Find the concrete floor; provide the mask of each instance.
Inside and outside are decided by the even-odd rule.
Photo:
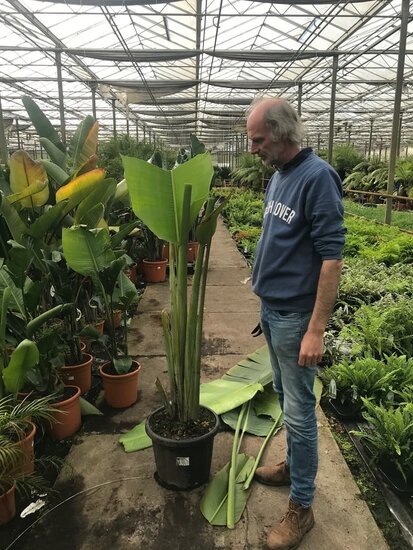
[[[198,509],[203,488],[188,492],[173,492],[162,489],[153,479],[154,467],[152,449],[126,454],[118,441],[119,435],[143,420],[160,403],[153,384],[157,376],[166,382],[165,364],[160,323],[160,312],[168,303],[168,284],[157,284],[147,288],[131,330],[131,351],[142,364],[139,398],[134,407],[118,412],[105,408],[105,417],[88,418],[81,434],[77,437],[67,459],[68,465],[61,473],[57,485],[66,502],[47,514],[30,534],[13,547],[23,550],[47,549],[52,546],[57,550],[96,550],[139,549],[256,550],[264,547],[266,534],[285,511],[288,499],[288,488],[271,488],[254,483],[244,516],[233,530],[209,526]],[[250,272],[224,226],[220,222],[213,244],[206,303],[202,381],[216,379],[245,356],[264,344],[263,337],[253,339],[249,334],[258,321],[258,301],[250,289]],[[333,438],[324,414],[319,410],[320,447],[319,454],[320,463],[314,507],[316,525],[299,547],[303,550],[383,550],[388,548],[365,502],[361,500],[359,491]],[[232,441],[231,433],[223,430],[215,439],[212,474],[229,461]],[[282,461],[285,449],[284,430],[280,431],[269,446],[263,461],[268,463]],[[256,456],[261,439],[247,435],[244,451]]]

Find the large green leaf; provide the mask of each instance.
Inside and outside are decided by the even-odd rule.
[[[41,137],[39,140],[41,144],[48,154],[50,158],[59,168],[65,172],[67,171],[66,162],[66,157],[65,153],[61,150],[51,141],[45,137]]]
[[[90,276],[95,279],[99,277],[99,272],[108,266],[116,258],[111,248],[109,233],[106,229],[89,229],[79,226],[72,227],[63,229],[62,240],[64,255],[69,266],[76,272],[85,276]]]
[[[59,187],[67,183],[70,179],[70,175],[57,164],[48,160],[38,160],[44,167],[49,177],[55,181],[58,187]]]
[[[80,401],[81,416],[95,415],[93,416],[103,416],[103,413],[92,404],[84,398],[80,396],[79,402]]]
[[[217,220],[219,215],[223,209],[226,205],[227,199],[221,202],[213,211],[213,212],[204,218],[201,223],[197,226],[196,230],[196,234],[197,240],[200,244],[204,244],[206,245],[210,243],[214,234],[216,230]]]
[[[72,159],[73,164],[73,168],[75,172],[92,156],[96,153],[98,132],[99,125],[92,116],[88,115],[79,125],[71,141],[69,148],[69,154]]]
[[[7,241],[11,246],[9,253],[9,258],[7,261],[7,269],[14,282],[18,288],[23,289],[27,276],[27,272],[32,261],[32,252],[27,248],[13,240]]]
[[[241,382],[230,381],[222,379],[218,379],[208,383],[201,384],[200,389],[200,404],[210,408],[217,414],[221,414],[237,407],[248,401],[258,392],[263,390],[262,385],[258,383],[248,384]]]
[[[146,433],[145,428],[145,420],[131,430],[119,438],[119,442],[123,445],[126,452],[132,452],[146,448],[152,446],[152,441]]]
[[[46,137],[56,146],[62,151],[65,151],[65,148],[57,132],[48,119],[41,110],[35,102],[28,96],[24,96],[22,100],[28,114],[40,138],[41,137]]]
[[[60,187],[56,194],[56,202],[60,202],[68,199],[68,203],[67,210],[69,211],[79,204],[82,201],[92,192],[98,184],[104,180],[105,176],[105,170],[102,168],[97,168],[77,177],[64,186]]]
[[[35,161],[24,151],[19,150],[13,153],[9,160],[10,174],[10,187],[14,194],[8,196],[7,200],[11,203],[19,200],[24,207],[29,208],[43,206],[47,201],[49,196],[48,179],[47,174],[44,168],[39,162]]]
[[[218,525],[227,526],[227,520],[228,481],[229,476],[230,464],[228,463],[215,475],[208,485],[199,505],[202,513],[209,523],[213,525]],[[249,495],[251,489],[244,490],[243,485],[254,465],[254,458],[242,453],[237,455],[237,467],[235,476],[235,524],[239,521],[245,508]]]
[[[16,285],[4,265],[0,269],[0,292],[2,292],[4,288],[9,287],[11,295],[10,300],[10,309],[19,313],[24,320],[26,317],[22,291]]]
[[[47,210],[32,223],[26,232],[36,240],[45,238],[48,233],[55,230],[63,221],[68,201],[62,201],[61,203],[53,205],[52,207]]]
[[[207,198],[213,173],[213,169],[210,155],[206,153],[194,158],[171,171],[164,170],[154,165],[133,157],[122,156],[132,207],[136,215],[160,238],[175,243],[181,242],[181,239],[188,236],[182,235],[181,226],[184,191],[187,184],[191,184],[190,225],[194,223],[199,211]]]
[[[9,363],[7,367],[3,372],[3,377],[5,388],[7,393],[16,393],[20,391],[23,386],[27,372],[37,364],[39,360],[39,351],[35,343],[31,340],[25,339],[18,345],[11,355]]]
[[[18,212],[15,207],[11,205],[3,195],[1,195],[0,206],[0,213],[3,217],[12,236],[14,240],[20,243],[22,242],[22,237],[23,233],[27,230],[27,227],[21,218]]]
[[[74,222],[76,224],[84,224],[89,226],[87,227],[96,227],[104,212],[104,207],[103,209],[102,214],[95,224],[96,225],[91,225],[88,213],[99,204],[105,206],[109,199],[114,195],[116,187],[116,183],[114,179],[108,178],[97,182],[87,196],[80,203],[76,211]]]

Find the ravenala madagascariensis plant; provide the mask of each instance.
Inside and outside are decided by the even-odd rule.
[[[170,387],[170,399],[164,398],[165,407],[171,416],[183,422],[197,418],[199,411],[199,399],[201,348],[204,303],[208,265],[212,237],[215,231],[218,214],[223,207],[223,203],[217,205],[215,199],[208,199],[210,183],[213,175],[213,168],[209,153],[202,153],[169,171],[132,157],[123,157],[125,175],[134,212],[158,237],[169,242],[170,258],[170,270],[169,274],[171,305],[171,313],[163,310],[162,321]],[[190,295],[188,297],[187,264],[187,252],[189,232],[205,202],[205,214],[196,231],[199,247]],[[167,396],[162,388],[161,394]]]

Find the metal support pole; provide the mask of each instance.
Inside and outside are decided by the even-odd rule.
[[[332,83],[331,88],[330,115],[329,133],[328,148],[328,155],[327,160],[330,164],[332,163],[333,153],[334,126],[335,105],[336,99],[337,76],[338,68],[338,55],[334,55],[333,58]]]
[[[146,143],[146,127],[144,124],[143,129],[143,142]]]
[[[92,97],[92,115],[95,121],[97,119],[96,110],[96,83],[92,83],[91,87]]]
[[[319,154],[320,150],[321,138],[321,133],[318,133],[317,138],[317,151]]]
[[[115,106],[116,98],[111,98],[112,106],[113,125],[113,136],[115,140],[117,140],[117,136],[116,119],[116,111]]]
[[[298,85],[298,100],[297,111],[299,116],[301,117],[302,113],[302,89],[303,85],[302,82],[299,82]]]
[[[19,120],[17,116],[16,118],[16,128],[17,140],[18,148],[20,151],[21,147],[20,132],[19,124]]]
[[[370,125],[369,142],[368,151],[368,155],[369,161],[371,158],[372,143],[373,127],[374,123],[374,119],[371,119],[370,121]]]
[[[136,140],[138,143],[139,139],[139,128],[137,120],[135,123],[136,125]]]
[[[401,136],[402,130],[402,126],[403,114],[401,111],[399,121],[399,125],[397,141],[397,157],[400,157]]]
[[[61,52],[57,51],[55,54],[57,75],[58,89],[59,104],[60,122],[60,127],[62,142],[64,144],[66,144],[66,133],[65,122],[64,103],[63,88],[62,73],[61,56]]]
[[[129,139],[130,136],[129,117],[129,106],[127,106],[126,109],[126,132]]]
[[[397,143],[401,98],[402,92],[406,45],[407,30],[409,15],[409,8],[410,0],[402,0],[401,16],[400,37],[397,73],[396,89],[395,93],[393,117],[393,124],[388,177],[387,194],[392,196],[394,189],[394,180],[396,163]],[[392,206],[393,202],[392,198],[386,198],[386,207],[384,223],[391,225]]]
[[[3,163],[7,165],[8,159],[8,152],[5,133],[3,114],[1,100],[1,96],[0,98],[0,157]]]
[[[348,129],[348,132],[347,145],[349,145],[350,147],[351,143],[351,129]]]
[[[383,142],[383,138],[381,136],[380,140],[379,149],[379,161],[381,161],[382,151]]]

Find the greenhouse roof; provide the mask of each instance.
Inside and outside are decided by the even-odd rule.
[[[69,0],[2,0],[0,7],[0,91],[4,119],[12,145],[16,140],[16,125],[27,141],[35,134],[22,104],[22,95],[31,95],[55,125],[70,134],[85,115],[94,112],[101,125],[101,136],[112,135],[115,115],[117,132],[153,136],[170,146],[187,143],[190,132],[195,134],[210,147],[223,148],[237,136],[245,148],[245,110],[257,95],[280,95],[290,100],[302,113],[310,144],[327,145],[334,73],[336,77],[334,137],[336,143],[356,142],[362,147],[371,136],[376,145],[389,146],[391,136],[399,53],[402,4],[400,0],[320,3],[231,0],[184,0],[168,2]],[[402,144],[408,144],[413,128],[413,37],[409,15],[401,102]],[[64,110],[64,121],[59,112],[59,86]]]

